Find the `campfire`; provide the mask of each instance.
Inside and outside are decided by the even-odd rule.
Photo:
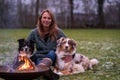
[[[47,67],[42,67],[35,65],[27,55],[28,54],[23,53],[25,52],[20,52],[20,54],[16,57],[18,57],[17,60],[18,60],[17,63],[17,67],[13,68],[14,67],[3,65],[5,66],[0,66],[0,78],[2,78],[6,80],[19,80],[17,79],[23,80],[27,80],[27,79],[31,80],[37,78],[41,75],[43,75],[49,72],[49,68]]]
[[[21,51],[18,57],[18,61],[20,62],[24,62],[19,66],[18,66],[16,70],[21,71],[37,71],[37,69],[35,65],[26,54],[27,53],[25,53]]]

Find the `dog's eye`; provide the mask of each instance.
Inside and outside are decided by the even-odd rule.
[[[69,39],[68,44],[72,45],[76,45],[74,41],[73,40],[70,40]]]
[[[67,41],[63,41],[62,44],[65,44],[66,42]]]
[[[70,40],[69,39],[68,44],[73,44],[73,42],[74,41]]]

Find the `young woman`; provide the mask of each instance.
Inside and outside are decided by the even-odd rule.
[[[31,58],[32,61],[35,62],[36,65],[44,65],[49,67],[50,66],[54,64],[56,59],[55,50],[56,50],[57,40],[61,37],[66,37],[62,30],[59,28],[58,27],[56,23],[55,19],[52,12],[50,10],[46,9],[42,11],[38,19],[38,22],[36,28],[31,31],[27,39],[29,41],[31,40],[35,45],[36,49],[34,50],[36,50],[32,57]]]

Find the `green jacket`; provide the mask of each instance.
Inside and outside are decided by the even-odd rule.
[[[34,49],[36,50],[34,54],[35,55],[38,57],[42,57],[42,54],[44,56],[46,54],[51,50],[55,50],[54,51],[56,50],[57,40],[61,37],[66,37],[62,30],[60,28],[59,30],[57,38],[58,39],[54,41],[50,41],[52,40],[48,37],[47,41],[45,41],[42,39],[41,38],[38,33],[37,28],[36,28],[32,30],[29,35],[27,39],[29,41],[30,40],[34,42],[36,48]]]

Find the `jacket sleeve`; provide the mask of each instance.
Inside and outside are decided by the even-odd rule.
[[[62,30],[60,28],[59,31],[58,39],[62,37],[66,37],[66,36]]]

